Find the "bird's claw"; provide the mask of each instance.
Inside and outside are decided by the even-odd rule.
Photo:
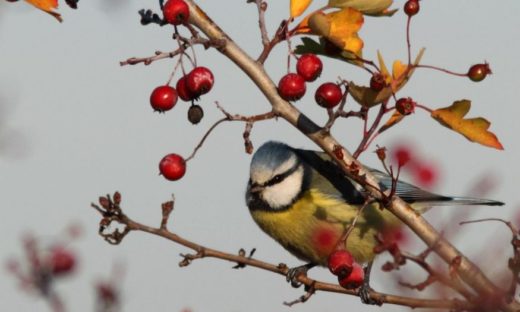
[[[298,280],[298,276],[299,278],[300,274],[306,275],[309,269],[310,269],[316,265],[310,263],[308,264],[292,268],[289,269],[287,273],[286,278],[287,282],[290,282],[292,287],[297,288],[298,288],[303,284],[299,281]]]

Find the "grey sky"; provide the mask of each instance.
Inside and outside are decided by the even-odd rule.
[[[136,220],[153,225],[160,221],[160,204],[175,193],[177,201],[171,224],[174,231],[199,243],[233,253],[240,248],[257,248],[256,257],[273,263],[284,262],[293,267],[301,263],[267,237],[253,222],[243,200],[250,156],[243,152],[242,123],[228,123],[218,127],[189,166],[186,176],[179,182],[169,182],[158,176],[157,162],[166,154],[172,152],[188,155],[212,122],[222,116],[213,103],[216,99],[230,112],[248,115],[267,111],[270,107],[250,81],[230,62],[214,51],[197,50],[199,64],[212,68],[216,78],[215,89],[201,100],[206,114],[200,125],[192,126],[186,119],[187,103],[181,102],[167,114],[154,114],[147,101],[153,88],[166,82],[175,62],[166,59],[149,66],[119,67],[119,61],[134,56],[152,55],[154,50],[175,50],[171,27],[140,26],[137,11],[144,7],[157,9],[156,1],[93,0],[79,2],[79,10],[73,12],[62,2],[60,10],[65,20],[63,24],[23,3],[0,2],[0,235],[2,239],[0,261],[22,254],[20,237],[30,230],[49,243],[71,222],[81,222],[85,231],[83,238],[71,246],[80,254],[80,271],[60,285],[70,311],[93,311],[93,284],[97,279],[109,276],[113,264],[123,263],[127,270],[123,283],[124,311],[178,311],[187,306],[196,311],[284,311],[283,301],[295,299],[302,294],[302,289],[294,290],[280,277],[252,268],[235,271],[230,263],[210,259],[195,262],[187,268],[178,268],[179,253],[188,251],[162,239],[134,232],[115,248],[103,242],[96,234],[99,218],[88,205],[100,195],[118,190],[122,192],[125,211]],[[475,180],[484,175],[492,175],[500,182],[489,197],[507,202],[505,208],[477,208],[480,216],[511,217],[520,204],[517,193],[520,147],[518,143],[520,105],[517,99],[520,65],[518,60],[520,19],[514,13],[520,9],[519,1],[421,1],[421,11],[412,26],[413,51],[427,47],[423,62],[465,73],[469,65],[488,60],[495,74],[479,84],[428,70],[420,70],[400,95],[409,96],[432,108],[447,106],[454,100],[468,98],[474,101],[470,116],[483,116],[492,122],[491,128],[506,148],[501,152],[474,144],[440,126],[423,111],[419,111],[375,142],[380,145],[391,145],[402,140],[414,142],[422,155],[442,167],[442,181],[435,190],[450,195],[465,194]],[[201,7],[248,52],[258,55],[260,47],[255,8],[242,1],[207,1],[200,1]],[[396,58],[406,60],[404,14],[399,12],[392,18],[367,18],[360,34],[365,41],[364,56],[374,60],[378,48],[389,64]],[[46,304],[20,291],[13,278],[4,273],[0,281],[0,307],[6,311],[48,311]],[[483,242],[509,245],[509,239],[503,229],[494,224],[483,224],[459,229],[469,234],[456,243],[476,258]],[[298,147],[314,148],[313,144],[283,121],[256,124],[251,137],[256,147],[268,139],[277,139]],[[292,307],[293,311],[330,311],[346,308],[377,312],[380,308],[359,306],[357,298],[319,293],[307,303]],[[370,79],[366,73],[352,66],[326,61],[321,81],[335,80],[338,75],[364,84]],[[341,121],[333,132],[349,148],[355,147],[360,137],[361,125],[358,121]],[[285,70],[285,45],[280,45],[267,63],[267,70],[276,82]],[[288,1],[270,0],[267,16],[271,33],[287,13]],[[309,87],[308,95],[296,105],[321,123],[327,117],[311,98],[318,82]],[[375,288],[391,291],[397,282],[377,270]],[[439,225],[450,223],[445,210],[428,214]],[[361,159],[370,166],[378,166],[377,158],[368,151]],[[330,281],[335,280],[326,270],[318,269],[310,274]],[[394,7],[401,7],[404,1],[397,1]],[[386,306],[397,311],[403,308]]]

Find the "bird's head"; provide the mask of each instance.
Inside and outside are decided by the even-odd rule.
[[[278,142],[269,141],[258,148],[252,159],[250,169],[250,177],[247,188],[246,199],[248,205],[250,209],[258,209],[279,211],[284,209],[291,205],[298,197],[301,194],[303,186],[305,169],[302,161],[293,148],[285,144]]]

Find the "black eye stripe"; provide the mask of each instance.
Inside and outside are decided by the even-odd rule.
[[[270,179],[270,180],[263,184],[263,186],[271,186],[279,183],[286,179],[289,176],[296,171],[297,171],[300,166],[300,162],[297,162],[296,164],[285,172],[277,175]]]

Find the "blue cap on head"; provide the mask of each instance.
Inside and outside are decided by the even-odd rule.
[[[289,146],[283,143],[274,141],[268,141],[258,148],[258,149],[255,153],[251,162],[251,171],[255,171],[261,169],[267,169],[272,171],[278,167],[284,162],[295,155],[293,149]]]

